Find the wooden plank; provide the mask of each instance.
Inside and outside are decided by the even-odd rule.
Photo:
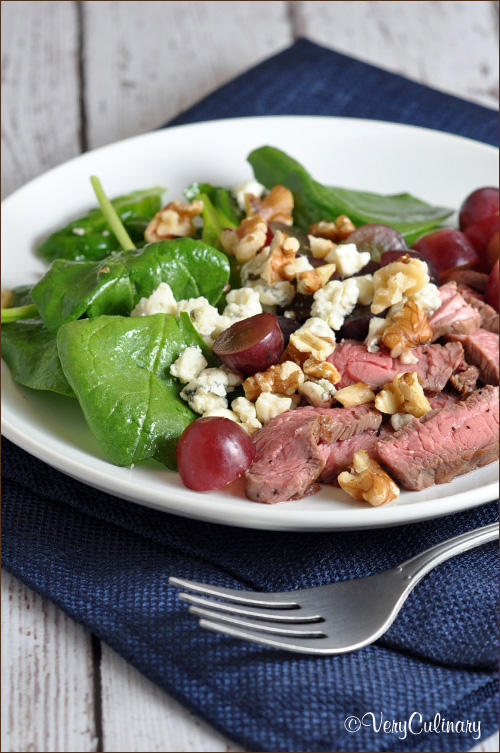
[[[97,751],[94,715],[93,668],[90,634],[51,603],[34,592],[12,576],[3,571],[2,580],[2,739],[1,750],[6,753],[12,751],[40,752],[51,751]]]
[[[404,2],[382,1],[326,2],[322,0],[293,1],[292,7],[297,33],[326,46],[414,79],[420,82],[490,107],[498,108],[499,82],[498,41],[498,3],[489,0],[459,1],[434,1]]]
[[[83,3],[85,41],[84,49],[86,102],[89,146],[92,148],[157,128],[202,97],[243,71],[290,44],[292,40],[286,2],[157,2],[145,1],[138,3],[121,1]]]
[[[102,686],[103,750],[124,753],[132,750],[136,753],[148,752],[189,751],[195,753],[203,751],[223,751],[227,753],[236,753],[244,750],[230,741],[179,704],[158,687],[142,675],[108,646],[102,643],[101,677]]]
[[[80,150],[79,125],[78,40],[76,2],[60,1],[22,2],[2,1],[2,198],[34,177],[78,154]]]

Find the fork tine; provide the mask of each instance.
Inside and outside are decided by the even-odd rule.
[[[199,626],[218,633],[237,638],[294,652],[305,654],[328,655],[342,653],[350,649],[340,648],[330,648],[325,645],[325,638],[316,638],[305,639],[286,637],[270,637],[256,630],[248,629],[244,630],[215,621],[203,619],[199,619]]]
[[[324,621],[320,614],[307,614],[301,609],[293,610],[265,609],[254,607],[240,606],[218,601],[207,599],[190,594],[182,593],[178,595],[179,600],[186,602],[193,605],[197,605],[222,612],[244,615],[260,619],[271,621],[294,623],[303,623]]]
[[[249,620],[222,614],[209,610],[193,606],[187,611],[192,614],[200,617],[212,619],[240,627],[273,634],[306,638],[323,638],[327,635],[321,631],[306,627],[303,628],[280,625],[269,621],[253,622]]]
[[[214,596],[218,596],[236,602],[244,604],[262,606],[273,608],[292,608],[301,606],[294,600],[292,596],[286,593],[260,593],[249,591],[243,591],[221,587],[194,581],[190,581],[182,578],[169,577],[169,584],[207,595]]]

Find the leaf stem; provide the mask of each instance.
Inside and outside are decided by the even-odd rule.
[[[1,310],[1,323],[7,323],[25,319],[33,318],[39,316],[38,308],[33,304],[23,306],[7,308]]]
[[[121,220],[109,199],[106,195],[99,180],[96,176],[91,176],[90,180],[101,208],[103,214],[111,229],[124,251],[134,250],[136,247],[126,230]]]

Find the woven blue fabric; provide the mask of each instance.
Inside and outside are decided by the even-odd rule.
[[[498,727],[497,647],[498,569],[497,545],[489,544],[461,555],[435,568],[413,592],[390,630],[378,643],[348,655],[324,658],[300,656],[233,640],[199,629],[166,580],[173,575],[239,588],[282,590],[313,586],[384,570],[442,540],[497,519],[497,504],[493,502],[446,518],[384,530],[332,533],[283,533],[243,530],[184,519],[133,505],[90,488],[62,474],[3,439],[3,566],[87,627],[161,687],[214,726],[252,751],[462,751],[477,743],[477,732],[443,732],[441,721],[480,723],[482,739]],[[430,126],[495,144],[499,115],[301,40],[294,46],[235,80],[174,120],[175,124],[222,117],[280,113],[357,116]],[[383,732],[365,725],[355,734],[345,730],[345,718],[373,713],[377,722],[405,723],[415,714],[437,725],[438,731],[421,731],[415,716],[413,733],[395,730]]]

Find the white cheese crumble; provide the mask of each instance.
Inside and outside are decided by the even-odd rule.
[[[187,347],[170,367],[170,371],[171,375],[177,378],[183,383],[188,383],[199,376],[202,371],[208,366],[208,364],[199,347]]]
[[[339,275],[343,277],[350,277],[360,271],[369,262],[371,257],[369,252],[358,252],[356,245],[352,243],[340,244],[331,249],[324,258],[325,263],[335,263]]]
[[[201,335],[210,337],[212,332],[217,326],[220,315],[216,308],[210,304],[204,296],[192,299],[179,301],[177,305],[177,313],[183,312],[187,312],[192,322],[196,329]]]
[[[245,211],[246,208],[245,203],[245,195],[250,194],[259,198],[264,194],[265,187],[256,180],[252,179],[247,181],[237,184],[231,189],[231,193],[241,210]]]
[[[391,416],[390,421],[392,426],[395,431],[400,430],[414,418],[412,414],[408,413],[396,413]]]
[[[162,282],[154,292],[148,297],[141,298],[139,302],[131,312],[130,316],[145,316],[159,313],[172,314],[177,314],[177,303],[170,287],[167,283]]]
[[[240,320],[246,318],[262,313],[262,307],[258,291],[251,287],[245,287],[229,291],[226,297],[227,304],[222,315],[235,320]]]
[[[308,403],[316,407],[331,407],[332,401],[336,392],[336,388],[327,380],[321,379],[316,381],[308,380],[299,386],[299,393],[306,399]]]
[[[334,330],[339,330],[342,326],[344,320],[347,315],[352,312],[357,302],[359,294],[359,289],[355,279],[349,278],[343,281],[334,280],[328,283],[322,288],[315,292],[313,296],[314,302],[311,309],[312,316],[322,318]]]
[[[292,404],[292,401],[290,397],[283,397],[267,392],[262,392],[257,399],[255,403],[257,418],[263,425],[274,417],[290,409]]]
[[[373,275],[367,274],[368,275],[358,276],[352,279],[357,284],[359,293],[357,303],[363,305],[369,305],[373,300],[374,290],[373,279]]]
[[[201,414],[217,409],[228,409],[227,393],[232,392],[236,386],[242,383],[242,376],[224,366],[217,368],[207,368],[202,371],[186,385],[180,394],[181,398],[186,401],[195,412]]]

